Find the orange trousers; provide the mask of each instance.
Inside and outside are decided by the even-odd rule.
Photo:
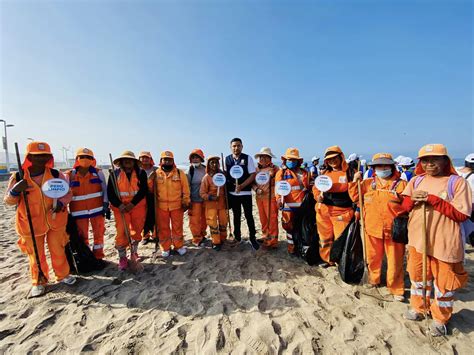
[[[170,211],[157,208],[157,217],[156,219],[158,227],[158,231],[160,248],[163,251],[170,251],[172,245],[175,250],[182,248],[184,244],[183,229],[183,222],[184,212],[182,208]]]
[[[49,276],[49,269],[45,253],[45,239],[47,243],[52,265],[57,281],[60,281],[70,274],[70,270],[65,251],[65,247],[69,240],[69,237],[64,227],[58,230],[49,230],[46,235],[37,236],[35,237],[42,271],[47,279]],[[20,236],[18,243],[20,250],[28,256],[32,283],[34,285],[38,285],[38,277],[39,271],[36,262],[34,251],[33,242],[31,236]]]
[[[189,222],[189,226],[192,236],[192,242],[196,244],[200,243],[206,235],[207,224],[206,219],[206,210],[203,202],[192,202],[190,210],[188,210]]]
[[[94,256],[98,259],[103,259],[105,255],[104,254],[104,245],[105,223],[105,219],[103,215],[99,215],[91,218],[87,218],[75,219],[78,230],[79,236],[84,240],[85,244],[89,246],[89,221],[92,228],[93,233],[94,243],[92,248]]]
[[[442,324],[446,324],[451,317],[453,309],[455,289],[456,290],[466,285],[468,277],[467,273],[464,269],[462,262],[454,263],[447,263],[428,255],[427,268],[427,283],[426,302],[429,312],[431,311],[432,318],[436,321]],[[423,274],[422,270],[423,254],[418,252],[413,247],[409,247],[408,252],[408,261],[407,268],[410,276],[411,286],[411,292],[410,303],[412,308],[419,313],[423,313],[423,299],[422,295],[423,285]],[[431,292],[432,286],[434,286],[435,302],[430,304]]]
[[[141,235],[145,224],[146,214],[146,204],[138,204],[129,212],[124,212],[125,220],[129,230],[132,241],[139,241],[142,239]],[[121,214],[117,208],[113,207],[112,208],[114,215],[116,230],[115,247],[120,250],[129,246],[129,241],[125,233],[125,228]]]
[[[217,245],[221,244],[226,240],[227,236],[227,224],[228,222],[226,209],[206,208],[205,212],[207,224],[209,226],[211,234],[212,242],[213,245]]]
[[[320,255],[323,261],[329,263],[330,250],[335,239],[339,238],[339,237],[350,222],[354,214],[353,208],[345,207],[330,206],[320,203],[316,203],[316,222],[320,240],[319,239],[320,247]]]
[[[386,282],[389,292],[394,295],[404,295],[404,270],[403,266],[405,250],[405,244],[393,242],[389,237],[384,239],[370,236],[366,236],[367,259],[369,275],[369,284],[376,285],[380,284],[383,257],[385,252],[387,260],[387,269]]]
[[[270,204],[268,197],[256,198],[256,200],[261,224],[262,228],[262,235],[264,239],[263,246],[274,246],[278,244],[278,209],[277,204],[275,199],[271,199]],[[269,209],[270,211],[270,220],[269,217]]]
[[[295,252],[294,249],[295,248],[292,234],[293,232],[293,228],[294,212],[292,211],[284,211],[286,210],[282,211],[282,226],[285,231],[286,231],[287,241],[287,247],[288,253],[292,254]]]

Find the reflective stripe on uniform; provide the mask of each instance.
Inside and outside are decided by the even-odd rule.
[[[439,307],[446,308],[452,308],[454,303],[454,301],[440,301],[438,300],[436,301]]]
[[[424,290],[420,289],[411,288],[410,291],[411,295],[422,296],[423,296],[423,291]]]
[[[125,192],[127,191],[123,192],[121,190],[120,195],[121,196],[135,196],[138,192],[139,191]]]
[[[93,246],[93,250],[102,249],[104,248],[104,244],[96,244]]]
[[[289,203],[285,203],[284,206],[286,208],[296,207],[300,207],[301,206],[301,202],[293,202]]]
[[[89,215],[100,212],[104,209],[103,208],[102,206],[97,208],[89,210],[84,210],[73,212],[71,212],[71,215],[74,217],[80,216]]]
[[[440,292],[440,291],[436,285],[436,284],[434,285],[435,291],[435,297],[438,298],[447,298],[454,297],[455,292],[453,291],[448,291],[445,293],[444,294]]]
[[[293,186],[292,185],[291,190],[301,190],[301,187],[299,186]]]
[[[103,192],[101,191],[102,192],[90,193],[92,194],[82,195],[74,196],[72,197],[72,201],[81,201],[85,200],[99,197],[103,196]]]
[[[412,281],[411,279],[411,283],[413,287],[418,288],[418,289],[423,288],[423,284],[422,280],[421,282]],[[431,287],[432,285],[432,281],[427,281],[427,287]]]

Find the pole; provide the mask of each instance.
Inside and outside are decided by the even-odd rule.
[[[426,220],[426,204],[422,203],[423,222],[422,226],[423,248],[422,272],[423,273],[422,277],[423,287],[422,291],[423,305],[423,312],[425,320],[427,319],[427,312],[428,308],[426,296],[427,294],[427,243]]]
[[[230,217],[229,204],[227,192],[227,188],[225,185],[224,189],[224,193],[226,208],[228,223],[229,232],[229,236],[233,238],[232,230],[231,225]],[[225,172],[225,165],[223,153],[221,153],[221,159],[222,171]]]

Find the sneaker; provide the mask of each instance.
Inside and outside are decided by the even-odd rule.
[[[118,267],[120,271],[123,271],[127,269],[128,265],[128,260],[126,256],[122,256],[124,257],[120,257],[119,262],[119,263]]]
[[[187,251],[186,247],[182,246],[184,247],[179,248],[177,251],[180,256],[181,256],[185,255]]]
[[[369,289],[373,289],[378,287],[378,285],[376,284],[372,284],[368,283],[364,285],[365,287],[365,288]]]
[[[220,244],[213,244],[212,247],[212,249],[216,251],[220,251],[222,247]]]
[[[422,314],[418,313],[414,310],[412,309],[408,309],[403,316],[406,320],[415,321],[419,321],[423,319],[424,318]]]
[[[170,251],[162,251],[161,256],[164,258],[168,258],[170,255]]]
[[[66,276],[63,280],[62,278],[61,282],[67,285],[72,285],[76,283],[76,278],[74,276],[70,275]]]
[[[443,336],[447,335],[447,329],[445,325],[440,323],[436,321],[433,321],[430,325],[429,329],[432,336],[435,337]]]
[[[142,245],[146,245],[151,242],[150,238],[146,238],[142,240],[141,243]]]
[[[394,302],[395,301],[399,302],[403,302],[405,301],[405,297],[402,295],[393,295]]]
[[[249,240],[251,245],[251,246],[254,251],[255,251],[259,250],[260,246],[260,244],[255,240],[257,239],[251,239]]]
[[[31,297],[38,297],[44,294],[45,292],[45,287],[42,285],[34,285],[36,286],[32,286],[31,291],[30,293]]]

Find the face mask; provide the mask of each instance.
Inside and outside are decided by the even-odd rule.
[[[163,171],[168,172],[172,170],[173,166],[171,165],[163,165],[161,166],[162,170],[165,170]]]
[[[289,161],[287,161],[286,164],[287,168],[292,169],[296,168],[298,164],[297,162]]]
[[[377,176],[379,176],[381,178],[387,178],[391,176],[392,175],[392,171],[390,170],[378,170],[376,169],[375,171]]]
[[[199,168],[201,165],[201,163],[192,163],[192,166],[195,168]]]
[[[80,167],[85,168],[89,168],[92,164],[93,161],[89,159],[85,158],[81,159],[78,159],[78,163]]]

